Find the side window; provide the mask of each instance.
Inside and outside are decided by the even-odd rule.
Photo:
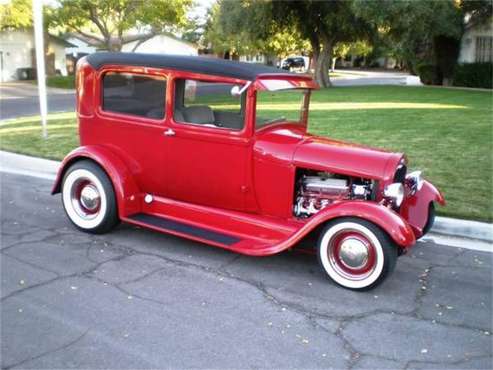
[[[166,86],[166,78],[159,76],[145,76],[136,74],[112,72],[109,72],[103,75],[102,85],[103,93],[102,109],[105,111],[157,119],[163,119],[165,112]]]
[[[175,87],[175,97],[174,118],[176,122],[203,125],[234,130],[241,130],[244,125],[244,118],[245,92],[240,96],[232,96],[231,90],[235,84],[216,82],[209,82],[194,80],[182,80],[176,80]]]

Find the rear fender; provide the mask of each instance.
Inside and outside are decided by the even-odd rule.
[[[119,216],[123,217],[133,213],[138,212],[140,207],[138,195],[140,191],[131,172],[119,156],[109,149],[105,147],[96,145],[78,147],[68,154],[63,161],[58,171],[56,179],[52,189],[52,194],[56,194],[61,192],[61,184],[65,173],[71,165],[80,160],[89,159],[95,162],[104,169],[112,182],[118,204]]]

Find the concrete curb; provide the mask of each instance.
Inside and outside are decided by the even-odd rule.
[[[486,241],[493,242],[493,224],[475,221],[457,219],[442,217],[436,217],[434,225],[431,231],[435,233],[451,236],[467,237]]]
[[[2,151],[0,151],[0,172],[5,172],[10,173],[37,177],[54,180],[59,166],[61,162],[33,157]],[[442,217],[437,217],[434,226],[430,232],[449,236],[471,238],[493,243],[493,224],[474,221],[465,220]]]

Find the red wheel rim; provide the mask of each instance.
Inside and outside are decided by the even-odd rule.
[[[71,196],[72,202],[76,211],[81,217],[86,218],[91,218],[95,216],[99,212],[101,205],[100,199],[99,192],[95,184],[91,180],[84,178],[80,178],[74,185],[71,192]],[[92,200],[92,204],[90,203],[86,193],[91,193],[96,198]]]
[[[375,268],[377,257],[376,248],[369,238],[360,232],[355,230],[343,230],[333,236],[328,245],[328,252],[329,262],[337,273],[346,278],[353,280],[360,280],[365,278],[370,275]]]

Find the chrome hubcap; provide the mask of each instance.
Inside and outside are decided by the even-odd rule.
[[[85,186],[84,186],[81,191],[80,198],[81,205],[85,208],[90,211],[94,211],[99,207],[100,203],[100,197],[99,193],[97,189],[94,185],[90,184],[89,184]]]
[[[340,246],[339,253],[339,258],[342,263],[347,267],[353,269],[358,269],[364,267],[368,260],[368,249],[365,244],[361,241],[355,238],[351,238],[343,241]]]
[[[80,178],[73,183],[71,190],[71,202],[74,210],[78,216],[85,220],[89,220],[93,219],[98,215],[101,205],[101,195],[96,185],[86,178]]]

